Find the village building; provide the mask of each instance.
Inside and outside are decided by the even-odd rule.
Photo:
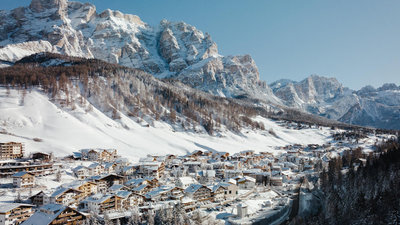
[[[203,151],[199,150],[196,150],[194,151],[190,154],[188,154],[188,158],[189,156],[192,160],[196,160],[198,157],[203,156]]]
[[[159,179],[158,179],[155,177],[145,177],[144,180],[145,178],[148,182],[148,183],[152,188],[157,187],[160,185]]]
[[[115,194],[117,192],[124,190],[129,190],[129,188],[121,184],[116,184],[112,185],[109,189],[108,187],[107,193]]]
[[[141,184],[143,185],[139,185],[139,186],[132,189],[132,192],[138,194],[143,195],[149,191],[149,190],[153,188],[150,185],[146,184]]]
[[[113,162],[108,162],[104,164],[104,168],[103,169],[104,173],[108,174],[112,173],[116,173],[117,169],[117,164]]]
[[[94,163],[90,164],[87,168],[88,168],[89,176],[94,176],[102,174],[104,171],[104,169],[102,165],[98,163]]]
[[[1,204],[0,207],[0,225],[9,225],[20,224],[26,220],[33,214],[33,210],[32,209],[33,205],[16,203],[9,203],[5,204]]]
[[[73,169],[72,170],[74,174],[77,178],[82,180],[85,179],[90,176],[89,173],[89,169],[87,167],[80,165],[82,166],[78,166]]]
[[[184,195],[183,193],[184,189],[178,187],[168,186],[160,186],[151,190],[145,194],[146,200],[155,202],[159,201],[174,200],[178,200],[182,199]]]
[[[214,170],[202,170],[198,172],[199,179],[198,177],[200,183],[203,184],[211,183],[215,181],[216,177],[216,171]]]
[[[184,161],[183,166],[186,168],[189,173],[193,173],[197,171],[198,170],[200,170],[202,164],[201,162],[193,161],[187,161],[189,162],[185,162]]]
[[[190,186],[186,188],[184,192],[186,194],[184,195],[193,199],[193,200],[202,201],[212,200],[211,189],[206,186],[199,184],[191,184]]]
[[[0,177],[10,177],[16,173],[19,172],[25,171],[35,175],[36,176],[43,176],[53,174],[60,168],[61,164],[49,162],[50,163],[37,163],[30,161],[0,161]]]
[[[214,199],[214,201],[220,201],[230,199],[232,199],[236,197],[238,193],[238,188],[235,184],[227,182],[221,182],[213,186],[212,187],[212,195]]]
[[[116,197],[117,196],[121,198],[122,206],[122,208],[126,209],[130,209],[135,206],[138,206],[143,204],[145,200],[145,197],[142,195],[137,194],[127,191],[120,191],[116,193]]]
[[[82,191],[76,189],[65,187],[59,187],[58,189],[53,192],[50,196],[50,203],[56,204],[67,205],[65,206],[71,205],[77,203],[77,202],[79,198],[82,194]]]
[[[242,156],[248,157],[254,155],[255,151],[253,150],[244,150],[246,151],[241,151],[239,154]]]
[[[214,154],[213,152],[212,158],[216,160],[222,161],[226,161],[228,158],[229,157],[229,153],[227,152],[215,152]]]
[[[224,199],[232,199],[236,197],[238,193],[238,186],[235,184],[228,182],[222,182],[218,184],[224,189]]]
[[[247,190],[252,189],[255,187],[256,183],[256,179],[252,177],[244,176],[246,177],[239,178],[241,177],[237,178],[236,177],[237,185],[240,188],[238,189],[243,189]]]
[[[237,177],[239,176],[243,176],[243,170],[238,170],[238,169],[236,170],[225,170],[224,173],[224,178],[228,179],[231,178]]]
[[[126,182],[125,181],[125,186],[132,188],[134,188],[144,184],[144,185],[148,185],[149,183],[149,181],[143,178],[134,178],[136,179],[131,179]]]
[[[271,185],[276,186],[282,186],[283,184],[283,178],[280,176],[272,176],[274,177],[270,177],[270,181]]]
[[[152,158],[144,158],[146,159],[142,159],[139,163],[139,170],[138,172],[142,174],[144,176],[150,176],[154,177],[159,178],[163,175],[165,170],[165,166],[164,162],[161,162],[152,160]]]
[[[34,152],[36,153],[32,153],[30,157],[31,159],[36,160],[44,161],[48,162],[52,160],[53,160],[53,155],[52,153],[38,152]]]
[[[105,193],[109,187],[110,187],[115,184],[123,184],[124,177],[114,174],[108,174],[106,175],[98,176],[94,176],[87,178],[97,184],[97,191],[103,193]]]
[[[255,177],[256,179],[256,184],[258,184],[266,186],[268,183],[269,185],[269,179],[271,175],[269,172],[260,172],[262,173],[257,173]]]
[[[7,160],[11,159],[22,158],[24,155],[24,147],[25,147],[23,143],[13,142],[8,142],[6,143],[0,143],[0,160]]]
[[[77,196],[76,197],[77,200],[81,200],[93,194],[96,194],[97,192],[97,185],[95,182],[87,181],[75,181],[66,186],[67,187],[76,190],[80,191],[80,194]]]
[[[47,204],[42,207],[37,211],[28,219],[21,224],[24,225],[61,225],[75,225],[84,224],[88,217],[84,214],[70,207],[58,204]]]
[[[125,166],[123,167],[122,167],[120,172],[119,174],[123,176],[132,176],[135,172],[136,170],[134,166]]]
[[[221,185],[217,184],[218,185],[215,185],[209,188],[212,190],[212,196],[214,201],[217,202],[221,201],[225,199],[224,189]]]
[[[181,187],[181,188],[185,189],[191,185],[191,184],[195,184],[198,183],[196,179],[192,177],[188,176],[183,176],[185,177],[179,177],[176,179],[176,183],[175,183],[177,187]]]
[[[13,180],[13,186],[18,188],[22,188],[33,187],[35,184],[35,177],[33,174],[26,172],[20,172],[16,173],[12,176]]]
[[[83,149],[79,152],[81,152],[81,158],[86,159],[90,161],[96,161],[109,162],[113,161],[118,157],[116,149]]]
[[[50,203],[50,199],[49,195],[44,192],[45,191],[41,191],[36,194],[29,197],[29,199],[31,202],[33,204],[37,206],[42,206]]]
[[[242,218],[248,215],[248,206],[245,204],[238,204],[237,207],[237,216],[240,218]]]
[[[81,202],[81,204],[84,208],[85,210],[101,214],[115,210],[118,210],[122,208],[122,206],[121,197],[119,197],[115,195],[104,194],[98,193],[87,198]]]

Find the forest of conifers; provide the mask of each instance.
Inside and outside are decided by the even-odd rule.
[[[320,176],[322,196],[322,208],[318,215],[307,218],[298,218],[293,224],[400,224],[400,143],[398,138],[386,141],[376,147],[379,154],[375,156],[372,155],[368,157],[365,166],[360,165],[357,169],[353,167],[354,164],[359,157],[360,151],[354,151],[350,154],[345,155],[329,162],[329,170],[321,172]],[[345,167],[347,172],[342,174]]]

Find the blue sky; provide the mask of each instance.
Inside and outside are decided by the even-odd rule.
[[[113,0],[79,0],[83,2],[90,2],[96,5],[98,12],[102,11],[107,8],[117,9],[125,13],[136,14],[144,21],[152,25],[156,25],[164,18],[174,21],[184,21],[195,26],[204,32],[209,32],[218,46],[222,55],[249,54],[254,58],[259,68],[261,79],[269,83],[278,79],[285,78],[300,80],[312,74],[335,77],[346,86],[356,89],[369,84],[376,87],[388,82],[400,84],[400,1],[396,0],[337,0],[333,1],[323,0],[291,1],[273,0],[220,0],[216,1],[208,0]],[[20,6],[25,6],[29,4],[30,0],[1,0],[0,9],[10,9]]]

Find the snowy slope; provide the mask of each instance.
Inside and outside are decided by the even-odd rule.
[[[165,122],[155,122],[155,127],[149,127],[138,124],[136,120],[122,115],[121,120],[113,120],[96,109],[88,113],[78,107],[74,110],[63,108],[49,101],[48,97],[37,90],[28,91],[22,104],[22,91],[13,90],[8,94],[5,88],[0,88],[0,129],[14,135],[6,134],[0,134],[0,141],[20,141],[25,142],[27,152],[39,151],[53,152],[57,155],[61,156],[83,148],[95,147],[108,148],[117,148],[122,156],[135,160],[148,154],[183,154],[198,149],[205,149],[230,152],[232,153],[244,150],[252,149],[258,151],[265,151],[278,152],[273,147],[297,143],[303,144],[316,143],[324,143],[329,140],[330,130],[326,128],[322,129],[313,129],[295,130],[283,128],[273,121],[260,117],[256,119],[265,123],[266,131],[242,130],[241,134],[235,134],[227,131],[219,137],[211,136],[205,133],[183,132],[175,129]],[[267,131],[272,128],[278,136],[276,138]],[[32,138],[40,138],[43,142],[35,142]]]

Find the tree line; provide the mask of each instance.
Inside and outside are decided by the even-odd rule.
[[[352,153],[330,161],[328,170],[320,173],[320,189],[323,193],[322,206],[323,206],[318,215],[307,218],[297,218],[293,224],[400,224],[400,147],[399,138],[389,140],[377,146],[377,153],[369,155],[364,165],[357,160],[360,156],[360,149]]]
[[[253,129],[265,129],[264,124],[250,119],[259,113],[254,107],[241,105],[230,99],[216,97],[191,88],[176,81],[164,80],[159,80],[141,70],[129,68],[93,59],[87,59],[77,58],[48,53],[42,53],[27,57],[18,62],[14,66],[0,69],[0,83],[8,88],[18,88],[24,90],[28,90],[32,88],[40,88],[54,100],[67,107],[76,108],[76,106],[87,107],[87,111],[92,111],[91,104],[115,119],[121,119],[121,114],[149,121],[160,120],[166,121],[179,125],[185,129],[196,130],[200,127],[204,128],[209,134],[224,128],[238,133],[242,127],[249,127]],[[53,66],[51,62],[57,62]]]

